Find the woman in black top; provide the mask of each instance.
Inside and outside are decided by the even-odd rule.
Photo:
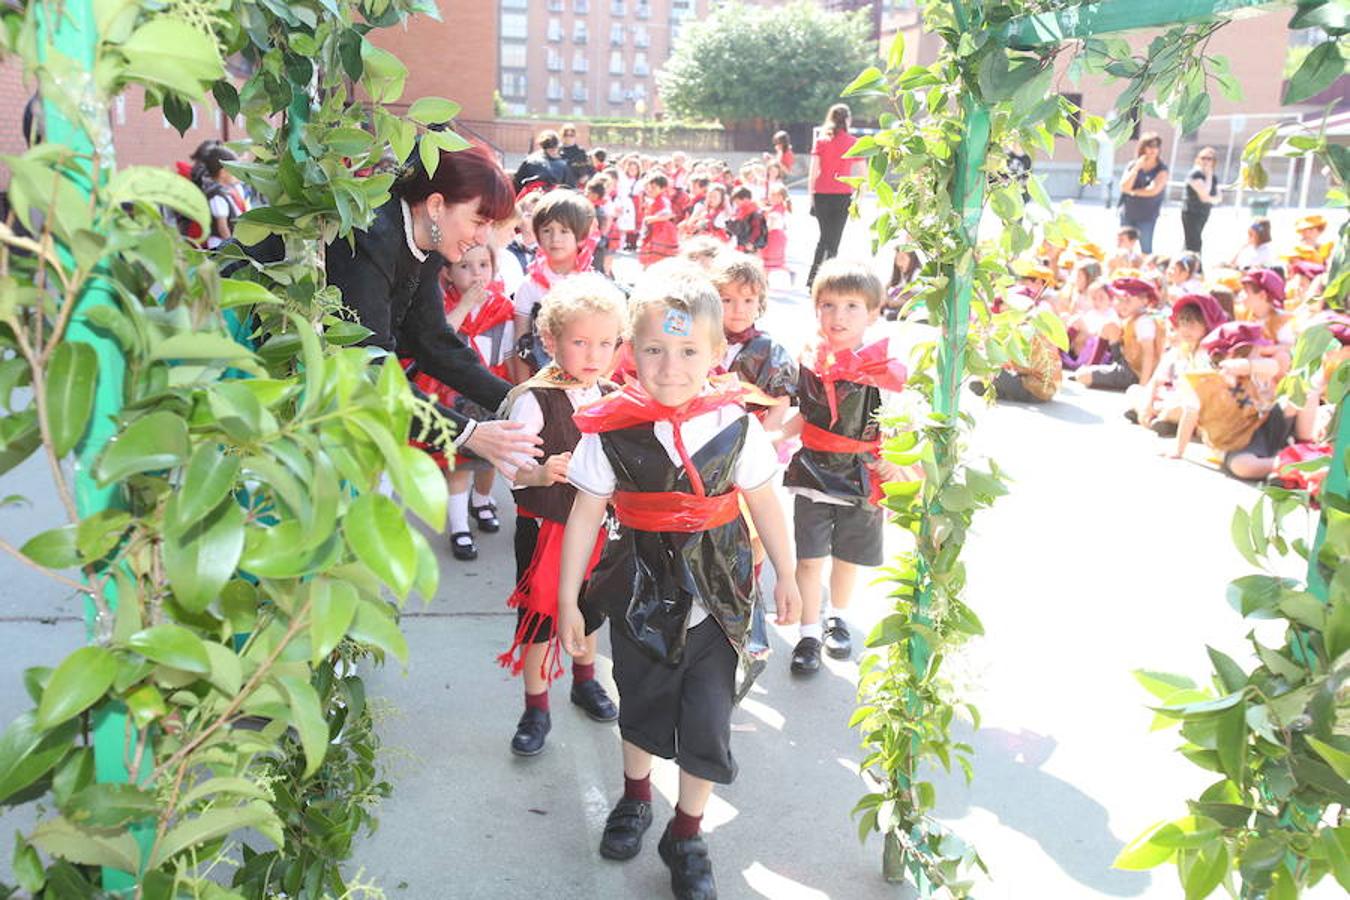
[[[1187,176],[1185,199],[1182,208],[1182,221],[1185,238],[1185,249],[1196,254],[1201,253],[1202,233],[1213,206],[1220,202],[1221,198],[1218,188],[1218,179],[1215,171],[1217,158],[1214,148],[1206,147],[1196,157],[1195,166]]]
[[[417,367],[485,408],[498,409],[511,385],[489,372],[475,350],[464,343],[446,323],[438,275],[445,263],[458,261],[467,249],[487,241],[492,225],[510,216],[515,200],[509,178],[483,149],[476,147],[454,152],[442,151],[435,176],[428,176],[417,153],[392,187],[393,198],[378,209],[368,229],[353,232],[354,247],[345,239],[336,240],[326,248],[327,282],[340,288],[344,303],[372,333],[361,343],[413,359]],[[538,437],[521,432],[519,423],[492,421],[476,422],[445,409],[441,411],[457,425],[455,447],[469,450],[492,463],[509,478],[532,457],[538,456]]]
[[[1160,160],[1161,139],[1156,133],[1146,132],[1139,139],[1136,158],[1127,167],[1121,180],[1121,227],[1135,227],[1139,233],[1141,249],[1146,254],[1151,254],[1154,229],[1164,199],[1168,176],[1168,166]]]

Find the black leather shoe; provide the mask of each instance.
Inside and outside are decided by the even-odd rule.
[[[470,532],[455,532],[450,535],[450,541],[452,553],[455,558],[462,561],[470,561],[478,559],[478,551]]]
[[[820,667],[821,642],[815,638],[804,637],[798,643],[794,649],[791,660],[790,671],[795,674],[815,674]]]
[[[658,843],[658,851],[663,861],[670,870],[672,891],[677,900],[716,900],[717,890],[706,843],[702,835],[682,840],[674,839],[669,824]]]
[[[511,741],[511,751],[518,756],[531,757],[539,754],[544,749],[546,737],[551,729],[551,717],[548,711],[535,708],[527,708],[518,723],[516,731]]]
[[[497,533],[500,529],[500,524],[497,513],[497,508],[495,502],[490,502],[481,506],[475,506],[470,502],[470,513],[479,530],[485,533]]]
[[[618,802],[607,818],[599,849],[602,857],[614,860],[628,860],[640,853],[643,836],[652,823],[651,802],[630,799],[625,797]]]
[[[852,647],[851,636],[846,624],[841,618],[835,617],[825,619],[824,628],[824,649],[832,657],[838,659],[847,659],[851,655]]]
[[[572,703],[582,708],[589,717],[598,722],[611,722],[617,719],[619,714],[617,708],[599,681],[592,679],[584,682],[573,682],[570,695]]]

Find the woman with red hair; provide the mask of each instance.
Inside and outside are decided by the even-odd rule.
[[[486,151],[477,146],[457,152],[442,151],[434,176],[427,173],[415,151],[391,188],[393,198],[378,209],[368,228],[353,232],[354,244],[339,238],[326,248],[327,281],[341,290],[344,303],[372,333],[362,343],[413,360],[418,371],[430,375],[486,409],[498,409],[511,385],[490,372],[479,357],[446,323],[439,282],[443,266],[459,261],[467,249],[487,243],[493,224],[511,216],[515,204],[510,179]],[[539,455],[537,437],[521,431],[518,422],[475,421],[451,410],[442,410],[457,426],[452,450],[469,450],[490,462],[511,479],[518,467]]]

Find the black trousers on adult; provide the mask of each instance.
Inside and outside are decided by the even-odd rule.
[[[1202,233],[1210,215],[1210,209],[1206,207],[1199,211],[1183,210],[1181,214],[1184,233],[1185,248],[1188,252],[1201,253]]]
[[[813,283],[817,270],[824,261],[837,256],[840,242],[847,220],[851,199],[851,194],[815,193],[812,197],[814,214],[819,224],[820,234],[813,261],[808,277],[808,286]]]

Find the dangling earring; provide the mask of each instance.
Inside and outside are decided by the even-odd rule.
[[[428,228],[429,236],[432,243],[438,249],[443,239],[443,234],[436,218],[431,218]]]

